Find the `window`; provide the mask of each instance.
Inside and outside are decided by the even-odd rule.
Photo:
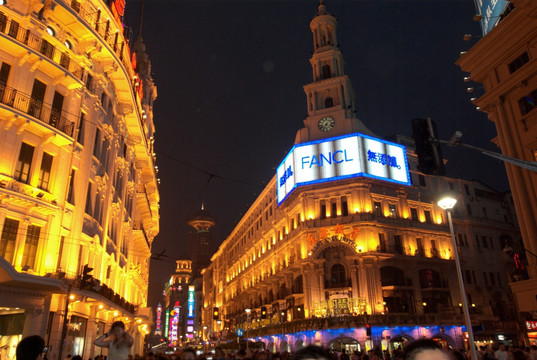
[[[488,218],[487,211],[485,207],[482,207],[483,218],[484,217],[486,219]]]
[[[464,185],[465,193],[468,195],[470,195],[470,190],[468,185],[466,184]]]
[[[92,214],[92,205],[91,201],[92,199],[91,195],[92,187],[92,182],[88,183],[87,194],[85,208],[85,213],[91,216]]]
[[[465,270],[465,279],[467,284],[472,284],[472,279],[470,270]]]
[[[426,185],[426,183],[425,176],[421,174],[419,174],[418,177],[419,182],[419,186],[425,187]]]
[[[491,285],[496,285],[496,279],[494,275],[495,274],[491,272],[489,273],[490,281]]]
[[[424,213],[425,219],[427,223],[431,223],[432,222],[431,213],[429,210],[425,210]]]
[[[62,112],[64,97],[63,95],[56,91],[55,90],[51,111],[50,120],[50,124],[55,127],[59,124]]]
[[[457,244],[459,247],[464,246],[463,234],[458,234],[458,237]]]
[[[383,253],[387,252],[386,240],[385,235],[384,233],[379,233],[379,248],[380,252],[384,252]]]
[[[487,237],[483,236],[482,237],[482,244],[483,248],[488,248],[488,243],[487,239],[488,241]]]
[[[467,204],[467,209],[468,215],[472,216],[472,209],[470,204]]]
[[[67,202],[73,205],[75,204],[74,189],[74,185],[75,171],[76,170],[72,169],[69,181],[69,187],[67,197]]]
[[[0,13],[0,32],[4,33],[6,28],[7,22],[7,16],[1,12]],[[4,5],[6,4],[6,0],[0,0],[0,5]]]
[[[81,144],[82,145],[84,145],[85,121],[85,113],[82,112],[80,116],[80,118],[77,137],[77,142]]]
[[[13,20],[11,20],[11,22],[9,32],[8,34],[10,37],[17,38],[18,33],[19,29],[19,23]]]
[[[510,74],[514,73],[516,71],[529,62],[529,56],[527,52],[524,52],[524,53],[515,59],[510,63],[509,62],[508,67]]]
[[[7,85],[7,82],[8,80],[11,67],[12,66],[8,64],[4,62],[3,62],[0,68],[0,85]],[[1,97],[0,100],[1,102]]]
[[[53,59],[54,50],[54,46],[49,42],[43,39],[42,38],[41,43],[40,53],[50,59]]]
[[[320,217],[322,219],[326,219],[326,206],[325,204],[321,204],[321,208]]]
[[[28,183],[30,174],[32,160],[34,151],[34,147],[28,144],[23,142],[21,146],[21,150],[20,151],[18,160],[15,171],[15,179],[21,182]]]
[[[416,238],[417,248],[417,253],[420,255],[424,255],[423,241],[422,238]]]
[[[332,203],[331,206],[331,217],[336,217],[337,215],[337,205],[336,203]]]
[[[487,285],[487,287],[489,283],[488,281],[488,277],[486,272],[483,272],[483,276],[485,285]]]
[[[403,254],[403,249],[401,235],[394,235],[395,252],[399,254]]]
[[[390,217],[395,218],[397,217],[397,213],[396,206],[395,204],[389,204],[389,209]]]
[[[13,260],[15,245],[19,223],[19,221],[12,219],[6,218],[4,224],[0,241],[0,254],[7,262],[11,263]]]
[[[533,110],[536,106],[537,96],[537,88],[527,95],[519,99],[518,104],[519,102],[519,107],[522,115],[524,115],[528,113]]]
[[[450,182],[448,184],[449,190],[454,190],[454,184]]]
[[[411,217],[412,221],[418,221],[418,213],[416,208],[411,208]]]
[[[342,198],[341,206],[341,210],[342,216],[348,216],[348,204],[346,198]]]
[[[56,33],[54,29],[52,27],[48,26],[47,26],[46,30],[49,35],[54,36],[56,35]]]
[[[99,158],[100,146],[99,147],[100,139],[100,129],[98,128],[96,128],[95,136],[94,141],[93,155],[98,158]]]
[[[330,108],[334,106],[333,104],[333,100],[332,97],[327,97],[325,100],[325,108]]]
[[[331,285],[334,286],[344,286],[346,283],[346,272],[344,266],[340,264],[336,264],[332,266],[331,271]]]
[[[37,250],[39,242],[40,231],[41,229],[39,226],[29,225],[27,229],[25,242],[22,260],[21,265],[30,267],[30,269],[34,269]]]
[[[38,187],[46,191],[49,191],[49,187],[50,177],[53,159],[53,156],[48,153],[45,152],[44,151],[39,174],[38,185]]]
[[[86,89],[91,92],[93,92],[93,79],[92,75],[88,74],[86,80]]]
[[[323,79],[330,78],[331,76],[330,66],[328,65],[323,65],[322,68],[322,77]]]
[[[380,202],[374,202],[374,212],[376,216],[382,216],[382,207]]]
[[[68,40],[67,39],[64,43],[64,45],[65,45],[67,49],[71,50],[72,48],[72,43]]]
[[[46,90],[46,85],[42,82],[36,79],[35,78],[32,90],[30,104],[28,111],[29,115],[33,116],[40,119],[43,102]]]

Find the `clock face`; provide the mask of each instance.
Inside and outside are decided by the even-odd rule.
[[[326,132],[331,130],[335,125],[335,120],[331,117],[327,116],[320,119],[318,123],[318,128],[322,131]]]

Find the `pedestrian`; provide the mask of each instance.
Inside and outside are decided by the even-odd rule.
[[[500,344],[498,350],[494,353],[494,357],[498,360],[507,360],[509,359],[509,355],[506,350],[506,346],[504,344]]]
[[[181,360],[196,360],[196,353],[194,349],[192,348],[185,348],[181,354]]]
[[[313,345],[309,345],[301,349],[294,354],[293,360],[329,360],[331,357],[327,351],[321,347]]]
[[[133,346],[134,340],[130,334],[125,330],[125,324],[120,321],[115,321],[111,327],[110,332],[106,333],[95,340],[94,345],[101,347],[109,348],[108,357],[109,360],[127,360],[129,355],[130,349]]]
[[[44,339],[37,335],[33,335],[25,338],[20,341],[16,348],[16,360],[42,360],[44,355],[45,345]]]

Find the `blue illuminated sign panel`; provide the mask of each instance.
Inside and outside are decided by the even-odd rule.
[[[405,146],[357,133],[352,134],[295,145],[277,169],[277,186],[278,204],[282,203],[296,187],[318,183],[362,176],[383,180],[405,185],[411,185]]]
[[[483,35],[487,34],[497,23],[499,20],[500,16],[506,7],[509,1],[503,0],[476,0],[475,2],[478,13],[482,16],[481,24]]]

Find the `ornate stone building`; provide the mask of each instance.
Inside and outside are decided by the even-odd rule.
[[[157,94],[151,75],[151,68],[141,36],[131,48],[128,30],[122,24],[124,1],[79,0],[65,1],[7,0],[0,3],[0,323],[16,323],[16,337],[39,333],[52,348],[49,359],[76,353],[87,359],[96,355],[93,340],[105,331],[114,320],[124,320],[135,336],[134,352],[141,352],[144,337],[151,325],[151,312],[146,308],[150,250],[152,242],[159,229],[159,198],[153,146],[154,137],[153,104]],[[65,338],[65,348],[60,346]]]
[[[435,198],[440,191],[456,190],[461,194],[455,215],[461,245],[478,250],[473,243],[474,235],[486,237],[485,246],[497,246],[493,259],[500,258],[502,253],[497,236],[500,230],[494,228],[491,221],[478,231],[474,223],[479,221],[467,216],[468,207],[477,212],[481,199],[470,199],[465,193],[493,193],[492,204],[484,205],[505,232],[516,241],[520,239],[511,208],[501,205],[505,196],[479,183],[424,175],[418,172],[410,138],[397,137],[394,141],[407,145],[411,186],[371,176],[342,177],[336,181],[299,184],[281,200],[277,190],[297,172],[294,168],[271,180],[211,259],[211,263],[203,272],[204,325],[209,326],[213,339],[228,338],[240,327],[252,341],[261,341],[271,350],[294,350],[309,342],[351,349],[366,349],[376,346],[393,349],[409,339],[430,336],[447,345],[460,347],[464,342],[459,290],[453,257],[452,243],[445,214],[435,203]],[[354,93],[350,81],[343,71],[343,59],[337,44],[336,21],[322,3],[310,25],[314,40],[314,51],[311,60],[314,81],[304,87],[307,97],[308,115],[297,135],[295,145],[317,144],[325,138],[344,139],[350,134],[359,132],[369,139],[375,135],[355,116]],[[484,291],[471,289],[473,322],[497,320]],[[484,270],[471,258],[465,258],[465,270],[469,271],[468,284],[474,284],[474,273],[480,275]],[[507,275],[500,271],[485,278],[494,284],[507,284]],[[338,150],[340,157],[324,158],[326,165],[347,160],[347,154]],[[220,319],[212,317],[214,307],[219,308]],[[302,170],[307,164],[302,156]]]

